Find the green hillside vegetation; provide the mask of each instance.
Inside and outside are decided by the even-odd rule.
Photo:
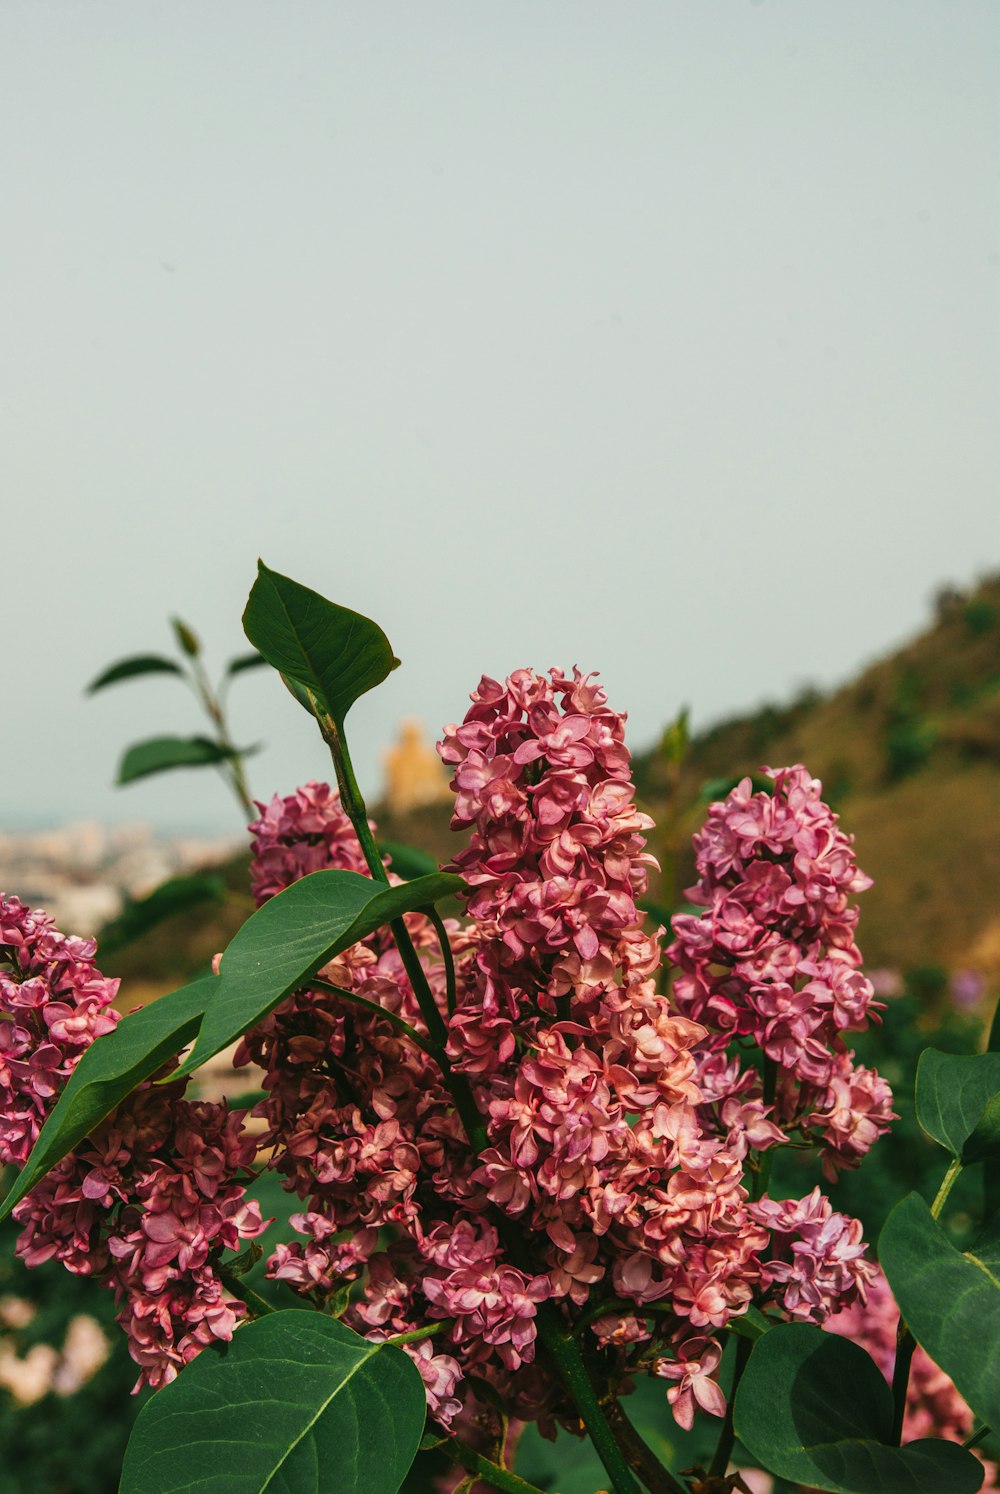
[[[671,825],[663,859],[668,868],[675,850],[674,907],[693,875],[688,841],[703,816],[705,799],[763,766],[802,762],[824,783],[825,793],[856,840],[860,862],[876,883],[863,897],[860,941],[869,967],[978,969],[996,984],[1000,975],[1000,576],[994,576],[966,596],[951,590],[940,593],[929,629],[897,652],[865,669],[855,680],[826,696],[811,690],[786,706],[765,706],[755,713],[723,722],[693,739],[679,773],[658,750],[638,756],[635,770],[642,798],[659,823]]]

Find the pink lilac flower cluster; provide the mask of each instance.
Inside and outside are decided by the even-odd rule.
[[[951,1380],[918,1344],[911,1363],[902,1435],[904,1442],[932,1437],[961,1443],[973,1430],[973,1414]],[[895,1364],[899,1311],[883,1272],[877,1267],[868,1288],[866,1301],[852,1303],[828,1319],[826,1328],[858,1344],[869,1353],[890,1385]],[[998,1468],[985,1459],[986,1479],[981,1494],[997,1494]]]
[[[131,1354],[142,1370],[138,1384],[163,1385],[212,1339],[228,1339],[245,1310],[242,1301],[230,1300],[217,1273],[218,1256],[264,1230],[259,1209],[235,1178],[253,1159],[256,1143],[241,1131],[241,1118],[222,1105],[185,1101],[180,1083],[159,1088],[148,1083],[59,1165],[14,1209],[22,1230],[16,1250],[30,1268],[55,1258],[76,1274],[92,1276],[115,1293]],[[4,1090],[3,1128],[0,1132],[0,1164],[22,1165],[63,1084],[90,1043],[113,1028],[119,1017],[110,1007],[119,983],[104,978],[94,964],[95,943],[59,935],[49,918],[7,898],[0,900],[0,1081]]]
[[[504,683],[483,679],[463,724],[447,728],[440,752],[454,770],[455,829],[472,829],[469,845],[454,860],[469,884],[467,928],[448,927],[458,971],[453,1011],[433,928],[416,915],[406,920],[448,1033],[450,1066],[470,1084],[485,1136],[473,1151],[438,1064],[389,1019],[394,1014],[426,1037],[419,1005],[392,944],[376,934],[322,971],[324,980],[386,1009],[385,1020],[321,987],[297,993],[248,1037],[236,1059],[261,1063],[267,1097],[260,1107],[275,1165],[306,1206],[292,1221],[305,1240],[277,1247],[269,1274],[338,1309],[357,1331],[377,1338],[442,1325],[433,1338],[408,1347],[424,1379],[432,1415],[469,1438],[491,1420],[488,1393],[499,1393],[517,1418],[570,1416],[549,1373],[535,1361],[541,1304],[566,1323],[586,1312],[614,1373],[626,1377],[639,1358],[670,1380],[675,1417],[690,1426],[696,1403],[719,1414],[725,1405],[714,1378],[720,1351],[718,1333],[754,1299],[783,1301],[795,1316],[818,1319],[862,1292],[868,1275],[857,1228],[817,1196],[790,1204],[750,1203],[742,1172],[747,1153],[780,1138],[767,1107],[740,1076],[717,1098],[726,1133],[702,1124],[699,1110],[710,1105],[697,1075],[695,1050],[710,1038],[707,1026],[675,1011],[655,984],[662,953],[636,906],[650,861],[642,834],[652,823],[636,810],[623,724],[591,677],[519,671]],[[258,898],[322,864],[364,869],[336,794],[312,784],[266,807],[254,826]]]
[[[864,1029],[877,1011],[872,985],[863,974],[854,935],[859,911],[851,898],[872,884],[857,865],[852,844],[821,797],[821,784],[800,765],[768,772],[774,791],[756,793],[746,778],[722,802],[711,805],[706,825],[694,840],[698,881],[687,896],[706,911],[674,918],[675,940],[668,953],[680,968],[672,989],[680,1011],[710,1029],[699,1051],[698,1078],[708,1098],[701,1119],[726,1135],[737,1102],[753,1104],[763,1093],[754,1070],[742,1066],[730,1045],[751,1042],[762,1051],[775,1073],[774,1120],[784,1133],[796,1128],[807,1138],[822,1142],[824,1174],[834,1181],[840,1168],[854,1167],[894,1119],[890,1088],[876,1072],[856,1063],[843,1034]]]
[[[290,796],[275,795],[268,804],[257,803],[261,815],[248,828],[252,836],[251,889],[258,906],[276,893],[312,872],[333,867],[367,874],[365,861],[350,821],[341,808],[337,791],[325,783],[311,781]]]
[[[86,1048],[98,1037],[113,1030],[119,1015],[111,1008],[120,982],[104,977],[94,964],[96,941],[62,935],[43,911],[30,909],[14,897],[0,896],[0,1165],[21,1166],[27,1158],[45,1118]]]

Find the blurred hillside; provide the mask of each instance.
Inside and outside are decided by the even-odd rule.
[[[766,706],[752,714],[725,721],[693,740],[679,773],[661,750],[638,755],[635,768],[640,794],[660,824],[671,821],[663,864],[675,859],[675,898],[693,878],[689,839],[704,813],[704,803],[743,774],[802,761],[821,781],[846,830],[855,835],[860,863],[876,882],[862,899],[860,941],[868,966],[905,969],[935,966],[980,970],[995,984],[1000,978],[1000,576],[993,576],[967,595],[951,589],[939,593],[930,627],[911,642],[830,695],[808,690],[787,706]]]
[[[929,626],[921,635],[835,692],[804,691],[788,705],[771,705],[721,723],[691,740],[680,765],[662,747],[636,755],[634,766],[640,801],[658,822],[651,838],[666,875],[650,889],[656,905],[677,907],[693,877],[690,837],[702,821],[707,802],[762,766],[803,762],[824,784],[826,794],[855,838],[861,864],[876,882],[862,900],[861,942],[868,968],[969,970],[980,972],[992,987],[1000,985],[1000,575],[969,592],[941,591]],[[224,946],[249,909],[246,856],[239,856],[218,868],[226,889],[223,901],[178,912],[135,941],[115,930],[102,963],[108,971],[126,978],[125,1005],[188,978]],[[404,793],[401,803],[373,806],[380,838],[419,847],[443,863],[459,843],[449,830],[449,804],[438,799],[411,808]]]

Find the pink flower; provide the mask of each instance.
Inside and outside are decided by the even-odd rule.
[[[716,1373],[721,1357],[721,1349],[713,1339],[691,1338],[678,1345],[676,1360],[658,1360],[653,1372],[659,1377],[674,1381],[666,1393],[677,1423],[687,1431],[693,1426],[695,1404],[715,1416],[724,1416],[726,1408],[725,1396],[712,1376]]]

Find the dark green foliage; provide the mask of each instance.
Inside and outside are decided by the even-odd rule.
[[[1000,1095],[1000,1052],[955,1056],[928,1047],[919,1058],[916,1080],[916,1114],[925,1133],[965,1163],[980,1160],[996,1148],[999,1141],[996,1106],[989,1103]]]
[[[836,1210],[862,1219],[867,1239],[874,1240],[894,1202],[914,1187],[930,1200],[941,1181],[944,1159],[940,1146],[928,1139],[917,1120],[914,1096],[914,1076],[920,1055],[931,1040],[926,1024],[926,1005],[911,993],[889,1001],[881,1024],[846,1036],[859,1061],[878,1070],[893,1087],[893,1107],[899,1117],[856,1170],[845,1171],[832,1187],[822,1177],[814,1154],[786,1149],[777,1152],[770,1191],[773,1196],[800,1196],[818,1183],[829,1194]],[[981,1042],[979,1022],[947,1008],[932,1035],[936,1049],[972,1054]],[[951,1228],[964,1239],[981,1209],[981,1179],[972,1172],[961,1176],[952,1193]]]
[[[266,665],[268,661],[258,652],[254,651],[243,654],[232,659],[227,664],[225,673],[228,678]]]
[[[900,1447],[891,1445],[893,1406],[891,1391],[877,1366],[857,1344],[808,1324],[784,1324],[763,1336],[754,1347],[735,1399],[735,1427],[742,1442],[763,1467],[791,1481],[840,1494],[973,1494],[982,1486],[983,1468],[974,1456],[953,1443],[927,1439]]]
[[[128,657],[110,666],[94,679],[87,688],[87,693],[93,693],[112,684],[138,677],[154,674],[170,674],[181,675],[182,671],[176,663],[162,656],[146,654]]]
[[[434,857],[421,849],[391,840],[380,839],[378,843],[379,851],[390,858],[390,869],[399,876],[410,879],[435,873],[439,870],[438,864]]]
[[[205,737],[197,736],[187,738],[165,736],[145,740],[126,749],[119,767],[116,781],[118,785],[125,785],[142,778],[173,769],[215,766],[236,758],[245,757],[258,749],[251,747],[238,749],[229,747]]]
[[[31,1405],[19,1406],[6,1391],[0,1391],[0,1494],[111,1494],[116,1489],[125,1447],[133,1423],[146,1396],[129,1396],[139,1370],[128,1355],[124,1336],[115,1320],[116,1308],[112,1293],[96,1290],[92,1280],[70,1274],[57,1262],[29,1270],[12,1254],[20,1227],[9,1220],[0,1226],[0,1297],[14,1297],[31,1302],[36,1314],[24,1329],[2,1331],[20,1356],[43,1342],[61,1351],[71,1319],[81,1313],[97,1320],[109,1344],[109,1358],[91,1379],[69,1397],[50,1393]]]
[[[996,606],[984,597],[969,599],[963,610],[963,620],[968,631],[974,637],[980,637],[995,630],[1000,619],[1000,612]]]
[[[149,931],[167,918],[203,905],[222,902],[226,896],[226,887],[221,875],[205,873],[196,873],[168,879],[146,897],[127,902],[118,917],[105,925],[101,932],[100,945],[102,958],[106,959]]]
[[[412,1361],[400,1350],[365,1341],[338,1322],[312,1311],[278,1311],[242,1328],[230,1345],[207,1349],[147,1404],[137,1421],[126,1453],[120,1494],[285,1494],[395,1494],[411,1463],[423,1429],[426,1407],[422,1382]]]
[[[887,780],[891,783],[898,782],[923,767],[928,760],[937,739],[937,730],[926,718],[923,712],[924,681],[916,671],[905,667],[897,679],[885,729],[885,759]]]
[[[890,782],[897,782],[921,768],[928,761],[936,741],[936,730],[928,723],[916,720],[912,721],[907,720],[892,724],[887,730],[885,742],[887,774]]]

